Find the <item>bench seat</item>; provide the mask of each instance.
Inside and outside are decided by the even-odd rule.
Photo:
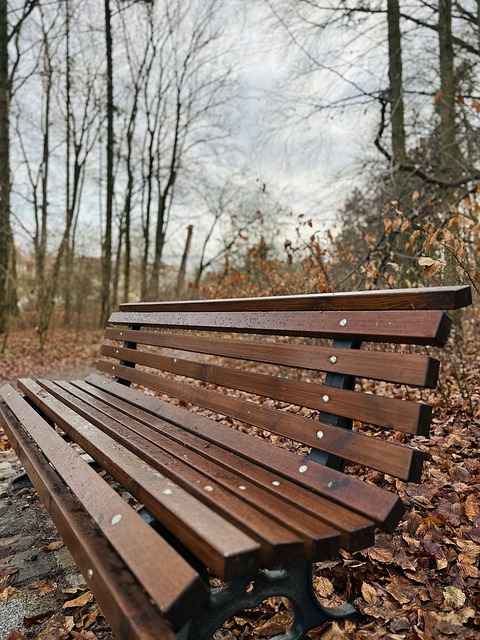
[[[300,614],[311,585],[292,591],[293,577],[313,563],[334,558],[342,548],[351,553],[373,545],[376,527],[392,533],[403,515],[404,507],[397,494],[344,472],[345,460],[409,482],[421,481],[422,453],[407,443],[412,434],[428,435],[432,407],[410,398],[393,384],[434,388],[440,362],[426,354],[360,348],[360,342],[442,346],[447,339],[451,322],[443,309],[467,306],[471,298],[468,286],[433,289],[239,300],[125,304],[111,318],[96,375],[74,382],[20,379],[17,391],[7,384],[0,391],[0,422],[118,638],[176,637],[191,640],[209,637],[227,613],[235,612],[235,603],[219,604],[220,613],[213,613],[215,597],[209,594],[207,569],[226,583],[242,585],[255,578],[260,586],[247,605],[241,588],[231,590],[240,606],[252,606],[276,591],[291,598],[297,621],[287,638],[301,638],[313,624],[352,612],[321,610],[319,616]],[[86,453],[109,474],[102,479],[82,456]],[[361,380],[380,381],[379,393],[370,382],[364,392]],[[123,497],[113,488],[110,477],[122,486]],[[385,383],[397,391],[385,395]]]

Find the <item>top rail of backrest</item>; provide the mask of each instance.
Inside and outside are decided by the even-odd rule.
[[[168,312],[269,311],[358,311],[381,310],[449,310],[458,309],[472,304],[471,288],[467,286],[448,286],[410,289],[388,290],[377,290],[354,292],[346,292],[304,295],[224,299],[163,302],[138,302],[124,303],[120,305],[120,312]]]

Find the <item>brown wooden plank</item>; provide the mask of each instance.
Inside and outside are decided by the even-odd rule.
[[[165,393],[183,400],[240,420],[255,426],[329,452],[356,463],[364,465],[407,481],[419,482],[423,461],[423,456],[419,450],[397,443],[375,438],[289,413],[197,386],[120,365],[115,365],[101,360],[96,366],[102,371]]]
[[[84,418],[88,418],[119,442],[128,443],[129,448],[156,469],[187,489],[210,506],[214,504],[220,512],[261,543],[261,558],[263,566],[272,569],[278,569],[298,562],[302,556],[302,540],[281,524],[276,523],[269,517],[247,506],[230,493],[228,497],[230,505],[226,510],[219,502],[223,497],[217,485],[213,493],[204,487],[213,486],[212,481],[199,473],[189,472],[185,460],[180,465],[170,453],[162,452],[157,443],[153,441],[153,448],[147,441],[133,437],[133,432],[109,417],[98,417],[98,412],[91,407],[87,407],[76,397],[73,401],[54,383],[43,381],[50,391],[61,397],[64,404],[75,407]],[[117,478],[119,469],[112,467],[109,456],[103,451],[93,448],[88,440],[82,437],[75,428],[71,430],[68,423],[64,425],[69,430],[69,434],[89,453]],[[62,408],[51,396],[47,395],[41,400],[27,387],[28,396],[40,406],[52,419],[57,420],[63,425]],[[132,494],[145,498],[144,503],[158,519],[163,518],[156,502],[150,499],[148,492],[141,492],[133,479],[121,477],[118,478]],[[230,568],[230,578],[237,571],[237,577],[244,577],[253,573],[251,566],[248,562],[240,562]],[[199,542],[193,536],[191,540],[183,538],[186,545],[196,553]],[[325,539],[327,550],[330,544],[333,555],[337,545],[334,539]],[[231,511],[234,506],[239,511],[232,516]],[[205,558],[206,565],[212,568],[209,558]],[[165,524],[164,518],[160,521]],[[186,454],[185,448],[182,455]]]
[[[342,374],[415,386],[435,388],[438,379],[439,361],[428,356],[417,354],[341,349],[311,345],[251,341],[238,339],[234,340],[182,334],[183,335],[109,327],[105,331],[105,338],[126,342],[226,357]]]
[[[191,431],[168,422],[139,408],[134,402],[139,393],[128,389],[126,400],[120,399],[83,381],[74,381],[71,385],[67,383],[60,383],[61,388],[77,388],[72,393],[81,398],[88,397],[88,402],[97,407],[107,415],[117,416],[121,413],[147,426],[146,437],[156,442],[156,437],[151,435],[152,430],[167,436],[169,441],[168,450],[172,450],[172,441],[182,446],[177,451],[185,458],[185,447],[189,448],[188,463],[203,471],[208,469],[207,475],[257,506],[261,510],[274,516],[295,530],[302,530],[306,514],[311,514],[340,531],[342,535],[342,545],[350,552],[373,544],[373,527],[371,522],[298,486],[271,473],[222,448],[222,442],[215,444],[202,438],[198,432],[196,424],[200,427],[210,419],[179,409],[178,413],[180,417],[188,420]],[[249,491],[239,490],[239,484],[245,486],[245,480],[258,486],[262,490],[260,494],[249,486]],[[295,505],[294,521],[290,521],[288,504]],[[215,462],[215,467],[210,466],[209,462]],[[207,458],[207,463],[200,459]]]
[[[280,534],[281,546],[270,543],[275,549],[266,553],[262,559],[265,567],[284,566],[291,555],[289,542],[293,537],[285,534],[284,526],[303,539],[306,558],[312,561],[328,560],[338,554],[339,532],[312,515],[301,512],[295,507],[232,472],[230,467],[220,468],[216,460],[202,456],[203,448],[212,446],[197,438],[198,444],[186,452],[185,431],[161,421],[153,419],[151,415],[135,410],[135,416],[117,410],[121,402],[107,404],[69,383],[53,383],[42,381],[46,388],[68,406],[73,407],[85,418],[114,437],[116,441],[133,452],[148,464],[160,471],[241,528],[250,536],[260,540],[260,534],[271,540],[277,530]],[[253,573],[243,561],[240,568],[244,576]],[[102,465],[106,452],[101,451]],[[224,457],[232,455],[223,451]],[[171,437],[175,431],[178,438]],[[143,501],[150,510],[150,505]]]
[[[358,311],[340,312],[336,311],[300,312],[242,312],[217,312],[207,314],[203,312],[135,312],[113,313],[109,318],[109,323],[145,326],[158,326],[221,332],[255,333],[260,334],[340,339],[346,340],[417,344],[443,346],[449,335],[451,320],[441,311]]]
[[[249,537],[180,487],[167,479],[156,470],[147,465],[128,450],[119,448],[114,440],[65,404],[42,391],[42,387],[28,380],[21,380],[18,385],[51,418],[79,443],[82,448],[105,467],[125,487],[134,491],[138,497],[166,527],[206,565],[218,576],[228,581],[254,573],[258,568],[259,545]]]
[[[142,585],[163,614],[178,627],[189,619],[189,607],[195,607],[198,599],[203,599],[204,586],[198,575],[182,557],[176,552],[131,509],[120,496],[99,477],[96,473],[11,387],[4,387],[0,392],[4,402],[17,417],[28,435],[33,439],[44,455],[53,465],[58,475],[81,503],[102,533]],[[132,540],[142,540],[142,545],[132,544]],[[166,580],[158,580],[159,575],[164,575]]]
[[[461,308],[472,304],[471,290],[470,286],[448,286],[410,289],[386,290],[374,290],[355,292],[342,292],[307,295],[279,296],[255,298],[240,298],[220,300],[200,300],[165,302],[133,302],[120,305],[121,311],[227,311],[316,310],[362,310],[383,309],[387,310],[434,309],[444,310]]]
[[[103,345],[101,351],[102,355],[121,360],[123,365],[128,362],[143,365],[228,388],[235,389],[313,409],[392,429],[396,429],[407,433],[424,435],[428,435],[431,418],[431,407],[425,404],[362,392],[334,388],[322,385],[215,365],[173,357],[169,357],[145,351]]]
[[[313,490],[321,496],[346,507],[372,520],[380,527],[391,532],[398,523],[404,511],[403,504],[397,495],[382,490],[352,477],[315,463],[308,463],[306,472],[300,470],[304,465],[302,458],[295,454],[271,445],[259,438],[254,438],[229,427],[204,418],[202,422],[196,421],[192,429],[206,439],[216,443],[221,442],[224,448],[258,464],[286,478]],[[87,379],[88,383],[98,388],[106,390],[113,395],[122,399],[135,397],[134,402],[147,411],[180,426],[189,428],[182,414],[189,413],[167,402],[137,392],[96,374],[91,374]]]
[[[159,636],[167,640],[171,640],[175,637],[173,631],[151,602],[141,586],[111,547],[103,536],[99,535],[91,518],[70,491],[65,491],[64,485],[47,460],[26,433],[19,420],[4,403],[0,401],[0,422],[11,444],[41,499],[47,507],[49,513],[59,532],[69,549],[89,588],[93,593],[116,637],[128,637],[134,640],[157,640]],[[202,596],[196,604],[201,607]],[[13,389],[9,387],[5,392],[12,393]]]

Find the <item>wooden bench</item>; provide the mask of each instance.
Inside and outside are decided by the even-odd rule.
[[[391,344],[444,346],[452,323],[443,310],[469,306],[472,297],[468,287],[438,288],[229,300],[125,304],[111,316],[98,368],[102,373],[77,382],[18,380],[19,393],[7,384],[0,391],[1,424],[64,539],[118,639],[153,638],[206,639],[239,609],[254,607],[272,594],[288,597],[295,615],[291,630],[277,638],[300,639],[310,629],[330,619],[341,619],[356,612],[351,605],[329,609],[319,606],[312,587],[312,563],[336,557],[340,548],[353,552],[373,545],[376,526],[392,533],[405,510],[397,494],[343,472],[345,460],[409,482],[420,482],[423,453],[408,444],[409,434],[428,435],[431,407],[410,399],[404,385],[432,388],[436,385],[439,361],[415,350],[393,351]],[[87,453],[129,493],[122,495],[90,465],[80,453]],[[383,381],[375,394],[355,382],[364,379]],[[229,584],[223,589],[210,592],[209,573]],[[360,348],[360,342],[386,344],[386,350]],[[384,394],[385,382],[395,385],[395,397]]]

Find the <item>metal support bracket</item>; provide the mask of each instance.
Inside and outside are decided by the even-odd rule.
[[[298,564],[285,570],[268,571],[264,570],[251,577],[230,583],[227,587],[212,594],[206,608],[184,627],[177,636],[177,640],[210,640],[215,632],[225,622],[241,610],[254,608],[270,597],[281,596],[289,599],[293,614],[293,623],[287,631],[270,639],[273,640],[304,640],[308,631],[329,621],[340,620],[357,615],[357,610],[350,604],[330,608],[324,607],[318,602],[313,587],[311,562],[303,561]]]
[[[137,350],[137,343],[134,342],[124,341],[123,347],[129,349]],[[115,380],[116,382],[125,386],[130,386],[131,382],[130,381],[120,377],[116,377]],[[130,362],[128,361],[120,360],[120,365],[132,368],[135,368],[135,363]],[[141,327],[141,325],[133,324],[128,326],[128,330],[139,330]]]
[[[343,471],[345,466],[345,460],[334,455],[315,448],[312,448],[307,458],[321,464],[339,471]],[[330,372],[326,374],[325,385],[335,388],[349,390],[354,390],[355,378],[354,376]],[[319,416],[319,421],[341,428],[352,429],[353,420],[345,417],[332,414],[325,412],[321,412]],[[360,349],[361,342],[334,340],[332,346],[336,349]]]

